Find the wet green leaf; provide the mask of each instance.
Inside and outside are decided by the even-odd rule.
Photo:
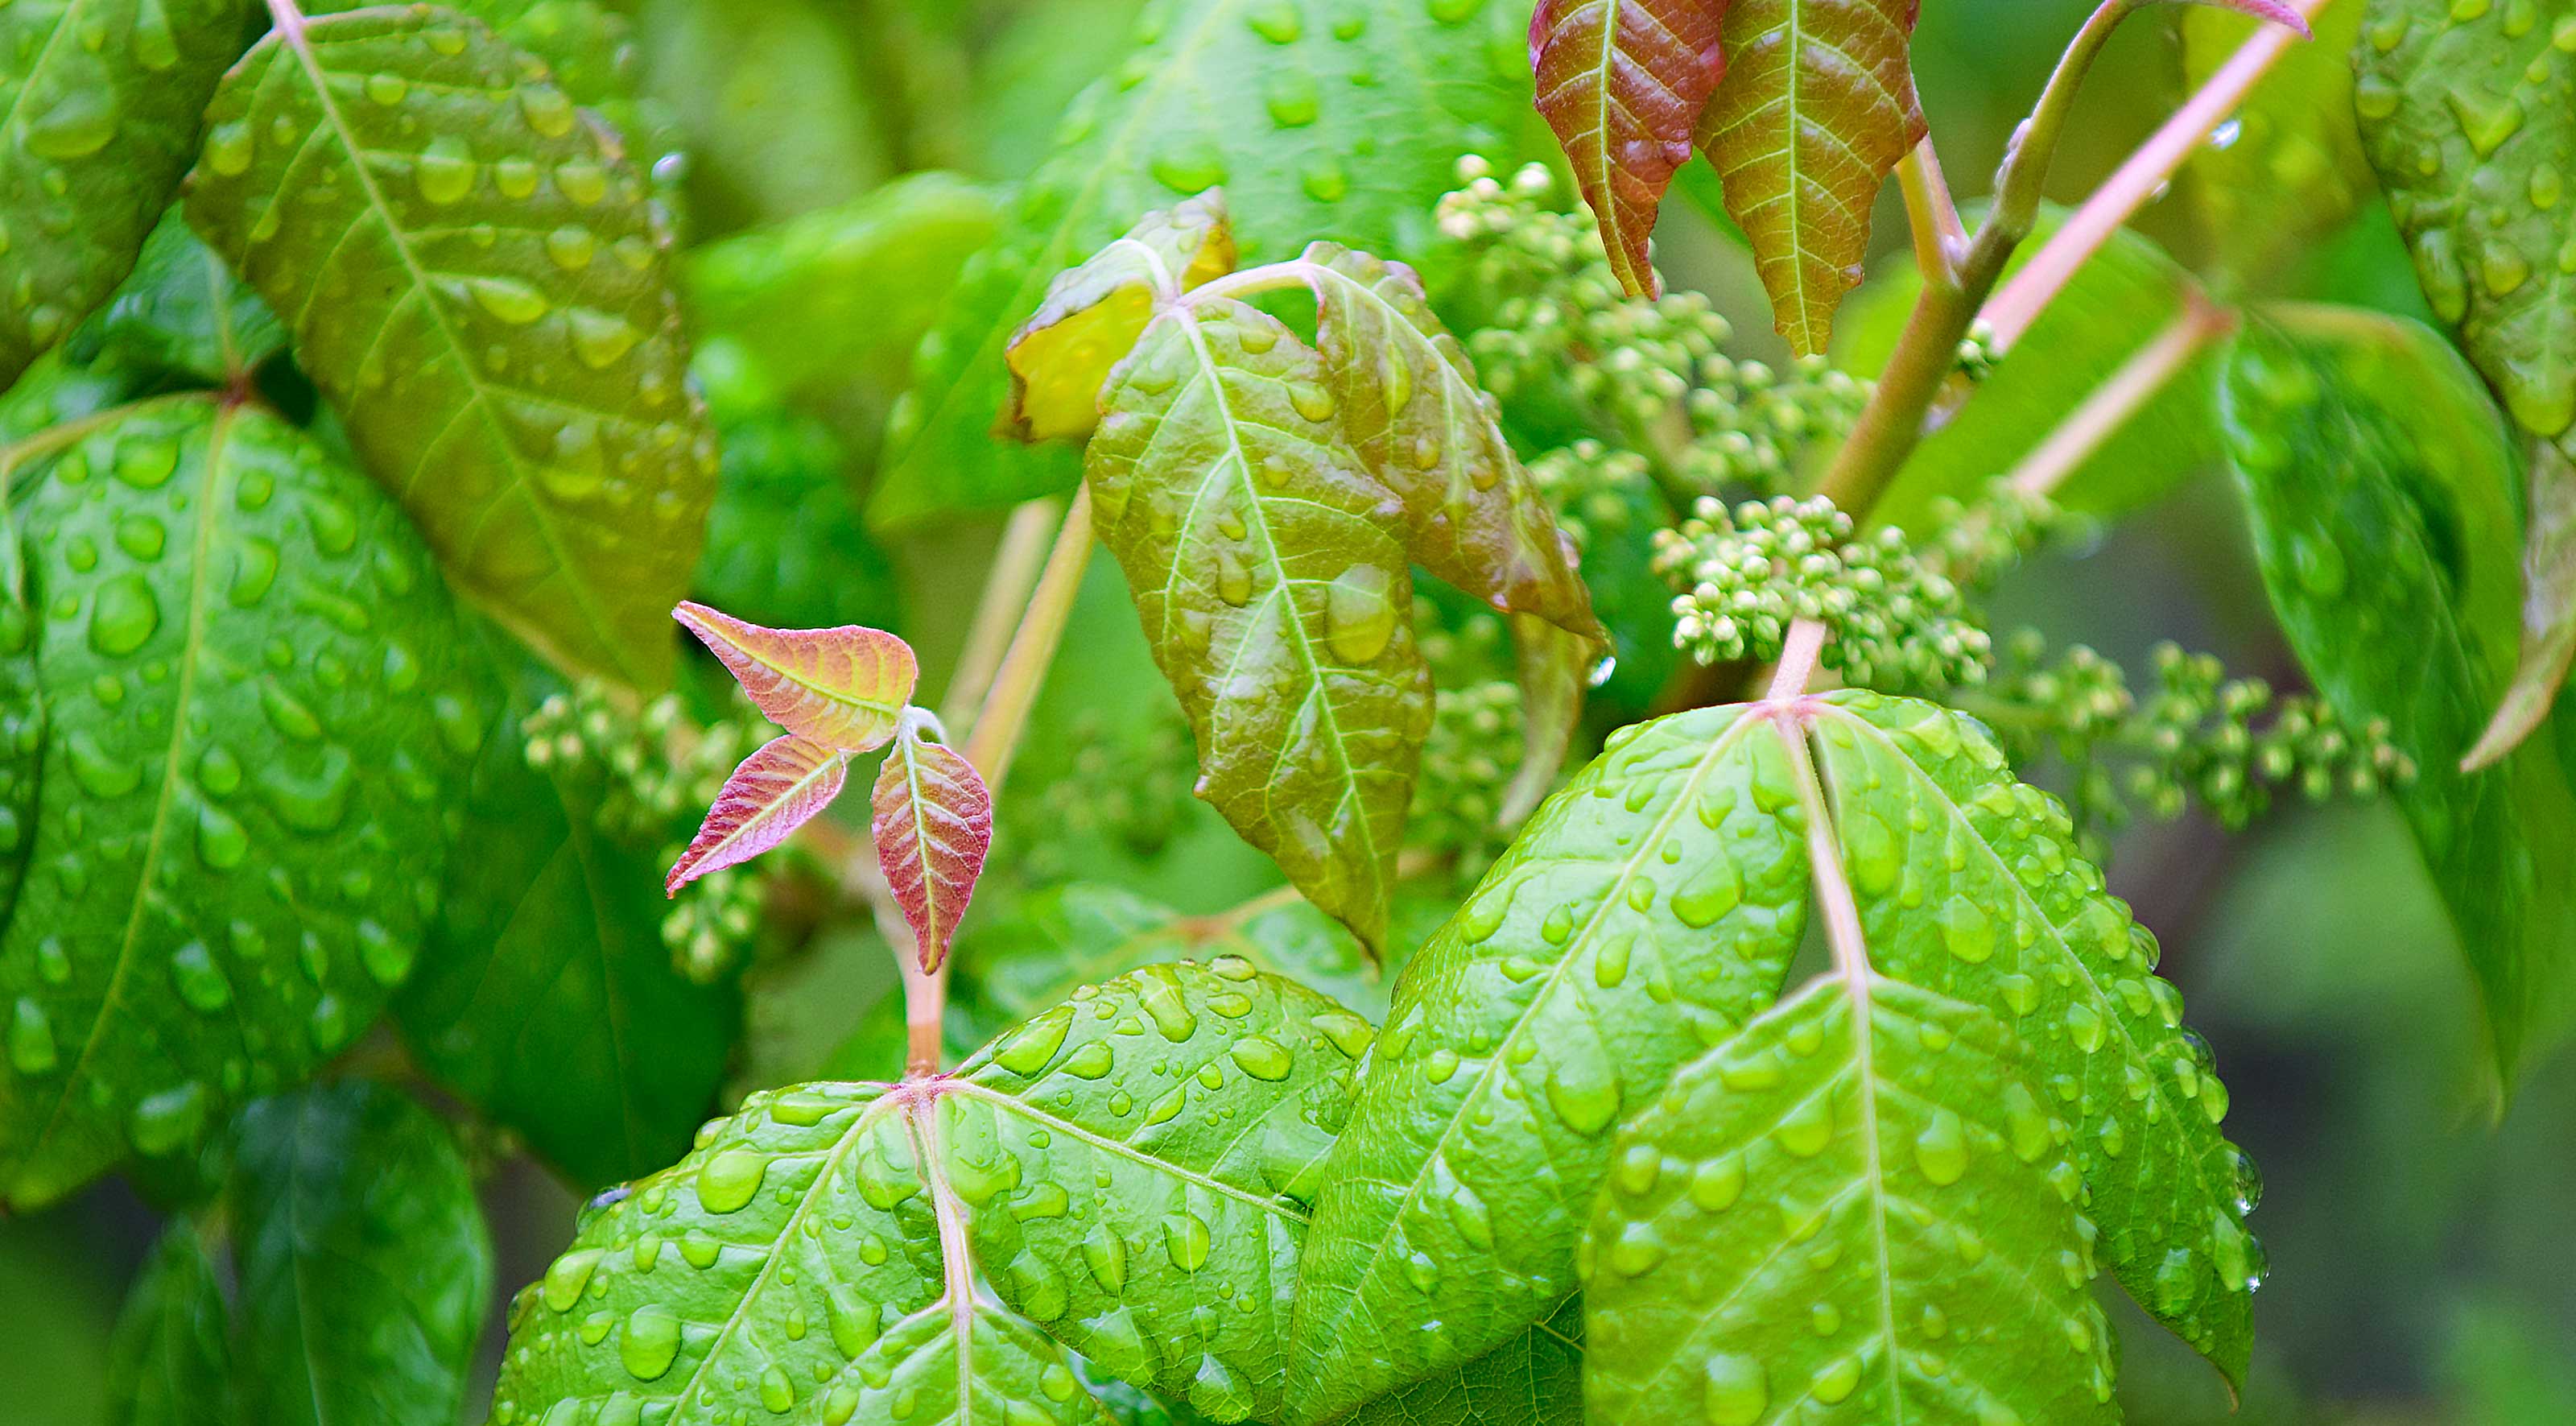
[[[391,1426],[448,1426],[461,1412],[493,1274],[492,1249],[466,1166],[444,1123],[398,1092],[360,1080],[311,1088],[253,1105],[241,1118],[231,1196],[237,1214],[246,1419],[272,1426],[325,1426],[354,1420]]]
[[[0,1197],[30,1208],[66,1193],[133,1150],[158,1158],[185,1150],[242,1100],[289,1083],[354,1039],[412,968],[449,846],[450,816],[484,730],[454,609],[401,510],[304,436],[264,410],[181,396],[113,419],[44,468],[19,503],[51,733],[28,878],[0,949],[0,998],[12,1006],[10,1053],[0,1071]]]
[[[2576,173],[2576,10],[2565,2],[2471,5],[2445,0],[2370,0],[2355,58],[2354,102],[2367,146],[2433,309],[2452,326],[2516,420],[2533,435],[2556,439],[2576,423],[2576,205],[2567,201],[2566,184]]]
[[[530,58],[453,12],[427,8],[332,15],[265,38],[228,77],[208,114],[208,135],[188,200],[189,219],[287,320],[299,360],[340,411],[372,475],[406,504],[457,583],[562,662],[650,687],[666,678],[675,647],[664,617],[694,568],[717,465],[715,442],[684,379],[686,352],[667,264],[668,235],[616,146]]]
[[[1894,980],[1824,975],[1683,1072],[1619,1134],[1612,1175],[1586,1237],[1587,1398],[1596,1415],[1636,1426],[1751,1426],[1831,1414],[1869,1421],[2116,1423],[2109,1324],[2090,1297],[2091,1234],[2072,1205],[2080,1184],[2060,1145],[2021,1121],[2040,1112],[2012,1035],[1989,1013]]]
[[[232,1421],[228,1308],[211,1248],[190,1220],[175,1219],[162,1233],[127,1294],[110,1346],[109,1419],[119,1426],[225,1426]]]
[[[175,376],[210,385],[225,385],[244,375],[286,345],[285,333],[265,302],[231,274],[225,263],[188,228],[180,211],[173,207],[148,237],[132,274],[73,342],[90,360],[142,374]]]
[[[2377,192],[2354,115],[2352,53],[2359,36],[2366,0],[2332,0],[2315,16],[2311,38],[2290,46],[2209,143],[2194,149],[2185,167],[2216,265],[2236,284],[2260,284],[2345,224]],[[2195,4],[2177,16],[2185,89],[2196,92],[2245,42],[2271,23],[2263,17]]]
[[[1321,361],[1274,318],[1240,301],[1216,298],[1162,311],[1111,378],[1086,460],[1100,537],[1124,568],[1155,657],[1189,716],[1199,745],[1203,795],[1254,845],[1271,854],[1312,902],[1348,924],[1372,950],[1382,944],[1401,830],[1432,705],[1430,677],[1412,638],[1410,561],[1390,524],[1398,510],[1343,437]]]
[[[1468,903],[1408,965],[1346,1131],[1327,1162],[1300,1286],[1291,1421],[1323,1420],[1411,1380],[1479,1358],[1552,1311],[1573,1286],[1574,1250],[1609,1161],[1611,1128],[1659,1092],[1675,1067],[1772,1002],[1805,925],[1806,863],[1793,777],[1778,739],[1730,707],[1683,714],[1627,731],[1539,811]]]
[[[1518,1426],[1585,1426],[1582,1373],[1584,1358],[1582,1298],[1573,1297],[1545,1322],[1535,1323],[1484,1356],[1457,1369],[1393,1390],[1336,1421],[1335,1426],[1489,1426],[1506,1422]]]
[[[38,356],[61,340],[126,277],[193,155],[200,114],[244,37],[246,6],[239,0],[31,0],[0,11],[0,53],[11,57],[0,86],[0,207],[7,239],[0,254],[0,386],[12,381]]]
[[[41,671],[37,663],[38,615],[28,596],[22,541],[8,495],[8,475],[0,470],[0,929],[7,926],[32,852],[38,820],[45,731],[45,702]]]
[[[1132,53],[1068,111],[1054,153],[1030,180],[996,241],[974,259],[916,362],[916,383],[890,423],[885,483],[870,511],[879,523],[913,520],[963,506],[991,507],[1073,485],[1077,465],[1065,452],[1000,445],[987,436],[1009,393],[1002,347],[1057,273],[1114,239],[1144,213],[1218,185],[1225,189],[1245,262],[1271,261],[1318,237],[1382,252],[1403,251],[1405,235],[1422,232],[1461,152],[1503,150],[1530,93],[1520,7],[1463,0],[1334,9],[1257,0],[1188,0],[1146,8]]]
[[[2523,622],[2518,664],[2492,720],[2462,761],[2465,771],[2477,771],[2502,759],[2548,718],[2576,654],[2576,464],[2553,443],[2534,441],[2529,465],[2524,576]]]

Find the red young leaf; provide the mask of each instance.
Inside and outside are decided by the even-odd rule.
[[[1694,130],[1725,70],[1719,27],[1730,0],[1539,0],[1529,35],[1537,108],[1554,131],[1594,214],[1613,270],[1631,296],[1658,296],[1661,289],[1648,259],[1648,241],[1664,192],[1677,169],[1692,157]]]
[[[911,699],[918,674],[914,656],[906,642],[889,633],[853,625],[815,630],[780,630],[747,623],[702,605],[683,602],[673,614],[724,662],[763,713],[788,731],[818,743],[857,752],[872,750],[892,737],[900,715]]]
[[[979,773],[963,756],[943,745],[923,741],[914,728],[906,727],[890,749],[873,790],[873,829],[880,866],[915,937],[923,970],[932,972],[941,963],[983,868],[992,835],[992,802]]]
[[[734,865],[777,846],[836,797],[845,783],[847,758],[841,751],[790,733],[773,740],[753,752],[729,776],[695,838],[666,877],[666,894],[675,895],[680,887],[712,871]]]

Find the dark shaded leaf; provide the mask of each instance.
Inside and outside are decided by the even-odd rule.
[[[110,1346],[109,1419],[119,1426],[227,1426],[232,1420],[228,1307],[211,1248],[190,1220],[175,1219],[162,1233],[127,1294]]]

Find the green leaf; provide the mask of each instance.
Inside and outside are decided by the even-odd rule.
[[[2183,313],[2190,277],[2150,240],[2123,227],[2082,267],[1947,423],[1922,442],[1871,514],[1871,521],[1926,536],[1933,530],[1934,503],[1944,497],[1970,503],[2042,443],[2070,412]],[[2053,498],[2069,509],[2108,517],[2150,504],[2220,457],[2213,392],[2219,360],[2207,357],[2186,368],[2059,486]],[[1910,256],[1898,256],[1856,301],[1835,359],[1855,375],[1881,371],[1923,286]],[[2006,274],[2031,258],[2065,217],[2061,210],[2048,210]]]
[[[1011,373],[1011,395],[1000,429],[1023,441],[1088,438],[1100,416],[1100,395],[1112,368],[1131,351],[1159,306],[1235,268],[1237,254],[1221,191],[1212,189],[1170,208],[1146,214],[1122,237],[1054,278],[1036,312],[1012,335],[1004,356]]]
[[[1547,1321],[1534,1323],[1496,1349],[1454,1371],[1392,1390],[1335,1422],[1340,1426],[1583,1426],[1584,1301],[1572,1296]]]
[[[678,973],[660,931],[664,904],[658,847],[632,847],[602,832],[596,820],[602,789],[574,773],[531,769],[518,726],[526,706],[513,701],[497,717],[463,801],[462,826],[426,939],[424,961],[392,1009],[422,1068],[482,1113],[515,1132],[576,1185],[595,1188],[641,1175],[687,1151],[693,1131],[713,1110],[741,1017],[740,994],[731,982],[700,986]]]
[[[2261,284],[2349,221],[2376,189],[2354,116],[2352,54],[2360,34],[2364,0],[2336,0],[2318,13],[2309,39],[2292,44],[2232,113],[2226,142],[2197,146],[2187,162],[2193,200],[2218,268],[2236,284]],[[2178,16],[2184,87],[2195,92],[2270,20],[2203,4],[2191,6]]]
[[[1650,1100],[1693,1050],[1724,1038],[1775,996],[1804,928],[1807,868],[1791,771],[1779,742],[1733,708],[1700,710],[1628,730],[1539,811],[1468,903],[1408,965],[1345,1133],[1327,1162],[1299,1288],[1293,1421],[1323,1420],[1404,1383],[1482,1356],[1550,1312],[1573,1287],[1574,1250],[1609,1161],[1609,1132],[1622,1113]]]
[[[1649,240],[1665,188],[1690,158],[1694,131],[1726,68],[1719,35],[1727,0],[1540,0],[1530,34],[1537,107],[1554,131],[1597,222],[1612,270],[1629,296],[1660,296],[1661,284],[1649,262]]]
[[[188,218],[287,320],[299,360],[341,413],[372,475],[406,504],[457,583],[558,660],[648,687],[666,678],[675,646],[662,619],[694,568],[717,465],[715,442],[685,381],[685,344],[665,257],[670,240],[612,139],[580,114],[535,61],[449,10],[386,8],[323,18],[270,33],[229,75],[208,113],[209,137],[188,198]]]
[[[34,0],[0,12],[0,52],[11,59],[0,79],[0,211],[9,215],[10,242],[0,253],[0,387],[14,381],[35,358],[64,338],[123,280],[171,196],[194,148],[199,115],[243,37],[244,7],[239,0]]]
[[[260,1102],[241,1116],[231,1196],[237,1217],[244,1347],[246,1419],[274,1426],[366,1421],[381,1426],[448,1426],[461,1412],[492,1277],[492,1251],[467,1167],[443,1123],[399,1092],[351,1080]]]
[[[110,1344],[108,1419],[122,1426],[226,1426],[231,1420],[228,1308],[210,1247],[191,1221],[181,1217],[165,1228],[128,1293]]]
[[[204,384],[226,385],[241,378],[287,344],[284,331],[264,301],[232,275],[221,259],[187,227],[181,211],[174,207],[165,215],[145,242],[133,273],[75,339],[75,348],[96,353],[89,359],[141,373],[165,374]]]
[[[8,471],[0,467],[0,928],[7,927],[32,853],[40,811],[40,790],[46,726],[45,698],[38,659],[38,614],[29,600],[22,542],[8,496]]]
[[[2016,780],[1993,741],[1974,723],[1928,704],[1858,693],[1834,695],[1816,717],[1814,742],[1871,962],[1879,973],[2004,1016],[2025,1049],[2020,1075],[2049,1088],[2073,1138],[2067,1153],[2086,1186],[2085,1215],[2101,1230],[2100,1252],[2133,1298],[2242,1386],[2247,1359],[2252,1286],[2263,1273],[2261,1253],[2242,1223],[2258,1189],[2251,1164],[2219,1131],[2230,1101],[2203,1043],[2182,1027],[2180,994],[2153,973],[2157,947],[2079,853],[2063,807]]]
[[[2470,354],[2522,427],[2541,438],[2558,438],[2576,424],[2576,209],[2561,196],[2576,163],[2576,115],[2567,98],[2576,76],[2576,15],[2563,3],[2471,7],[2440,0],[2370,0],[2363,44],[2355,47],[2355,103],[2366,143],[2434,310],[2457,329]]]
[[[1865,972],[1822,976],[1684,1072],[1619,1134],[1615,1170],[1586,1237],[1587,1401],[1598,1416],[1639,1426],[1750,1426],[1833,1415],[1876,1421],[2115,1423],[2110,1328],[2086,1288],[2092,1273],[2090,1230],[2070,1204],[2080,1185],[2023,1075],[2014,1037],[1987,1011]]]
[[[1368,1023],[1317,993],[1226,957],[1209,965],[1148,966],[1039,1015],[962,1066],[939,1104],[950,1179],[969,1211],[970,1244],[1002,1300],[1114,1375],[1179,1399],[1214,1420],[1273,1419],[1286,1400],[1287,1338],[1307,1203],[1350,1098],[1353,1069],[1371,1039]],[[1210,1299],[1233,1304],[1209,1313]]]
[[[1727,209],[1750,240],[1778,329],[1800,356],[1825,350],[1835,309],[1859,279],[1868,249],[1871,209],[1887,175],[1927,131],[1915,92],[1907,50],[1918,0],[1734,0],[1721,28],[1728,69],[1699,124],[1698,143],[1722,176]]]
[[[2531,442],[2524,565],[2523,625],[2518,665],[2491,721],[2462,760],[2463,771],[2476,772],[2503,759],[2548,717],[2576,655],[2576,464],[2555,443]]]
[[[2459,935],[2459,944],[2481,993],[2491,1047],[2504,1084],[2564,1026],[2576,969],[2576,886],[2538,871],[2576,844],[2576,804],[2549,740],[2531,740],[2502,764],[2470,776],[2457,769],[2510,677],[2517,620],[2512,447],[2492,406],[2476,422],[2442,415],[2485,406],[2466,368],[2434,334],[2408,323],[2347,314],[2331,324],[2250,330],[2229,367],[2221,393],[2231,461],[2246,497],[2264,583],[2293,650],[2325,699],[2350,723],[2385,719],[2391,741],[2413,761],[2417,777],[2396,794]]]
[[[1460,0],[1322,11],[1260,0],[1183,0],[1147,9],[1133,54],[1072,105],[1055,152],[1030,180],[996,241],[973,260],[916,362],[916,384],[889,424],[885,481],[870,510],[879,524],[913,520],[963,506],[990,507],[1071,486],[1076,466],[1068,453],[995,444],[987,435],[1009,394],[1002,347],[1056,274],[1114,239],[1142,214],[1213,186],[1224,186],[1245,261],[1268,261],[1318,237],[1382,252],[1404,251],[1406,235],[1426,232],[1435,200],[1455,182],[1451,168],[1460,152],[1501,150],[1530,94],[1518,5]]]
[[[1149,643],[1197,733],[1204,796],[1254,845],[1271,854],[1310,900],[1348,925],[1372,951],[1382,944],[1403,820],[1432,706],[1430,677],[1412,638],[1410,562],[1389,523],[1397,511],[1342,437],[1320,360],[1272,316],[1229,298],[1164,310],[1113,374],[1086,460],[1100,536],[1127,574]]]
[[[1515,660],[1515,682],[1521,696],[1523,717],[1523,755],[1500,804],[1498,822],[1505,828],[1517,826],[1556,785],[1580,722],[1590,677],[1600,663],[1602,646],[1527,615],[1514,615],[1511,622]]]
[[[454,609],[402,511],[305,437],[262,409],[185,396],[135,408],[100,427],[49,466],[20,504],[50,736],[29,875],[0,949],[0,999],[13,1003],[13,1055],[0,1073],[0,1197],[21,1208],[50,1202],[136,1149],[156,1158],[181,1151],[243,1099],[287,1085],[359,1034],[412,966],[449,844],[449,815],[484,731]]]

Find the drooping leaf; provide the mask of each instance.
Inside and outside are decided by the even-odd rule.
[[[872,793],[872,829],[880,867],[912,933],[922,970],[935,971],[945,958],[958,922],[970,902],[992,840],[992,797],[974,766],[956,750],[923,739],[908,726],[890,746]]]
[[[10,215],[10,237],[0,261],[0,387],[14,381],[33,360],[67,336],[127,276],[193,154],[200,114],[243,39],[245,7],[239,0],[36,0],[0,11],[0,53],[11,57],[0,84],[0,211]]]
[[[1729,0],[1539,0],[1529,39],[1538,110],[1554,131],[1598,224],[1613,272],[1630,296],[1659,296],[1662,286],[1649,261],[1648,242],[1665,189],[1691,156],[1695,129],[1726,68],[1719,27]]]
[[[0,949],[0,997],[13,1005],[12,1054],[0,1073],[0,1198],[27,1208],[58,1198],[131,1151],[170,1156],[225,1119],[230,1105],[289,1083],[360,1033],[413,964],[449,843],[449,815],[484,731],[454,609],[401,510],[291,427],[260,409],[189,396],[144,407],[99,429],[43,470],[21,506],[50,735],[29,874]]]
[[[1012,335],[1004,353],[1012,385],[1003,427],[1023,442],[1086,438],[1098,423],[1102,390],[1112,368],[1131,351],[1160,304],[1235,268],[1236,250],[1221,192],[1213,190],[1148,214],[1122,238],[1054,278],[1036,312]]]
[[[446,1426],[460,1415],[493,1272],[492,1250],[467,1168],[444,1124],[400,1093],[365,1081],[346,1081],[259,1102],[241,1116],[231,1197],[237,1215],[243,1334],[245,1418],[273,1426],[325,1426],[354,1420],[393,1426]]]
[[[2396,794],[2447,908],[2480,993],[2496,1068],[2508,1087],[2525,1059],[2563,1029],[2576,970],[2576,886],[2543,870],[2576,843],[2576,805],[2550,740],[2531,740],[2504,762],[2471,776],[2458,768],[2510,679],[2517,623],[2512,448],[2501,420],[2439,337],[2409,323],[2350,315],[2334,326],[2248,330],[2220,389],[2231,463],[2247,499],[2255,547],[2273,607],[2301,664],[2327,701],[2352,725],[2384,718],[2392,743],[2412,761],[2416,778]],[[2429,413],[2484,407],[2484,420],[2427,418]]]
[[[677,1158],[714,1108],[742,1017],[739,991],[730,981],[703,986],[681,975],[662,936],[661,847],[634,847],[602,830],[597,820],[602,790],[571,769],[529,767],[520,728],[524,702],[502,704],[465,796],[462,822],[418,968],[391,1009],[422,1069],[481,1113],[512,1131],[576,1185],[593,1189],[642,1175]]]
[[[1619,1134],[1614,1169],[1586,1238],[1587,1400],[1596,1417],[1644,1426],[1744,1426],[1836,1416],[1865,1421],[2116,1423],[2109,1326],[2089,1295],[2090,1236],[2071,1203],[2080,1183],[2024,1075],[2014,1038],[1990,1013],[1891,979],[1824,975],[1687,1069]]]
[[[1943,426],[1921,443],[1871,513],[1872,521],[1923,536],[1932,532],[1935,502],[1944,497],[1970,503],[2042,443],[2069,413],[2183,313],[2191,277],[2149,239],[2124,226],[2089,260]],[[2069,510],[2112,517],[2146,506],[2220,460],[2213,392],[2220,361],[2210,356],[2188,366],[2059,485],[2052,498]],[[1910,255],[1892,255],[1883,271],[1855,300],[1836,352],[1837,366],[1871,377],[1881,371],[1923,286]],[[2065,219],[2063,211],[2048,209],[2006,273],[2018,271]]]
[[[1467,905],[1409,964],[1361,1086],[1351,1123],[1325,1165],[1299,1288],[1292,1421],[1324,1420],[1398,1385],[1482,1356],[1552,1311],[1573,1286],[1574,1255],[1595,1191],[1610,1168],[1609,1129],[1660,1091],[1673,1068],[1771,1003],[1804,928],[1807,868],[1794,786],[1780,741],[1732,708],[1700,710],[1630,730],[1539,810]]]
[[[1371,1036],[1368,1023],[1323,996],[1229,957],[1210,964],[1150,965],[1040,1014],[965,1064],[940,1105],[950,1178],[969,1210],[970,1244],[1003,1301],[1112,1374],[1181,1400],[1216,1421],[1275,1420],[1287,1389],[1287,1338],[1307,1203],[1350,1096],[1352,1073]],[[1218,1294],[1237,1305],[1215,1314],[1201,1305]]]
[[[2576,465],[2556,444],[2536,440],[2530,447],[2524,563],[2523,621],[2519,663],[2491,721],[2462,760],[2464,771],[2475,772],[2503,759],[2548,717],[2576,654]]]
[[[1465,349],[1441,326],[1413,269],[1328,243],[1315,243],[1289,269],[1315,293],[1318,313],[1318,349],[1342,426],[1370,472],[1403,500],[1408,552],[1437,577],[1501,610],[1534,615],[1586,638],[1607,638],[1592,610],[1575,548],[1505,438],[1494,401],[1480,389]]]
[[[1918,0],[1733,0],[1721,29],[1728,70],[1699,124],[1698,143],[1722,176],[1727,209],[1750,239],[1779,331],[1800,356],[1825,350],[1835,309],[1859,279],[1867,251],[1872,205],[1888,173],[1927,131],[1913,85],[1908,51]]]
[[[1501,150],[1530,92],[1516,6],[1497,4],[1376,5],[1333,12],[1255,0],[1184,0],[1144,11],[1133,53],[1072,106],[1054,153],[1030,180],[995,243],[974,259],[916,362],[916,383],[890,423],[884,481],[870,511],[878,523],[910,521],[957,507],[994,507],[1073,485],[1077,464],[1066,451],[998,445],[987,436],[1009,393],[1002,348],[1057,273],[1116,238],[1142,214],[1214,186],[1224,186],[1243,259],[1268,262],[1317,237],[1390,253],[1423,224],[1461,152]]]
[[[2194,202],[2218,267],[2236,283],[2258,283],[2345,224],[2376,191],[2353,111],[2353,50],[2359,38],[2366,0],[2334,0],[2320,11],[2310,40],[2291,46],[2229,116],[2233,126],[2192,151],[2187,167]],[[2306,24],[2278,4],[2223,6],[2192,4],[2178,18],[2184,84],[2196,91],[2266,24]]]
[[[717,468],[715,442],[687,385],[679,306],[666,269],[669,237],[616,146],[528,57],[452,11],[422,7],[352,12],[273,30],[230,74],[208,113],[209,135],[187,199],[189,220],[286,320],[299,361],[338,409],[372,475],[405,503],[456,581],[532,642],[570,664],[651,688],[667,676],[674,648],[661,617],[687,589]]]
[[[122,1426],[225,1426],[232,1421],[228,1307],[210,1246],[189,1219],[179,1218],[163,1231],[126,1296],[110,1345],[108,1419]]]
[[[0,468],[0,929],[8,926],[34,845],[39,816],[46,726],[43,674],[38,664],[39,616],[28,597],[24,550],[9,494],[9,472]]]
[[[724,663],[764,715],[796,735],[826,746],[862,753],[883,745],[894,735],[900,714],[912,698],[918,671],[911,647],[891,633],[854,625],[816,630],[773,629],[748,623],[708,607],[683,601],[671,613]]]
[[[2364,44],[2355,47],[2355,104],[2367,146],[2433,309],[2458,331],[2470,354],[2525,431],[2544,438],[2559,438],[2576,422],[2576,262],[2576,208],[2562,198],[2568,174],[2576,173],[2576,53],[2557,39],[2576,30],[2566,3],[2463,6],[2446,0],[2369,0]]]
[[[1585,1426],[1583,1390],[1584,1330],[1582,1298],[1574,1296],[1545,1322],[1534,1323],[1484,1356],[1453,1371],[1395,1389],[1337,1420],[1334,1426],[1486,1426],[1507,1421],[1517,1426]]]
[[[2241,1386],[2248,1356],[2252,1288],[2263,1272],[2260,1250],[2243,1225],[2257,1188],[2250,1162],[2220,1134],[2229,1099],[2203,1044],[2182,1028],[2180,994],[2153,974],[2156,946],[2078,852],[2064,808],[2014,778],[2001,753],[1979,726],[1929,704],[1849,692],[1819,705],[1813,741],[1871,962],[1881,974],[2002,1016],[2023,1045],[2022,1076],[2050,1088],[2050,1106],[2072,1133],[2064,1154],[2086,1187],[2085,1214],[2100,1230],[2100,1254],[2131,1295]]]
[[[783,843],[797,828],[821,812],[842,791],[847,771],[847,754],[790,733],[773,740],[751,753],[728,778],[694,838],[664,879],[666,895],[676,895],[679,888],[708,873],[746,861]]]
[[[95,349],[94,361],[155,376],[165,373],[212,385],[232,383],[285,346],[285,332],[264,301],[232,275],[225,263],[188,228],[179,209],[169,210],[145,242],[133,272],[73,342],[74,349]]]

